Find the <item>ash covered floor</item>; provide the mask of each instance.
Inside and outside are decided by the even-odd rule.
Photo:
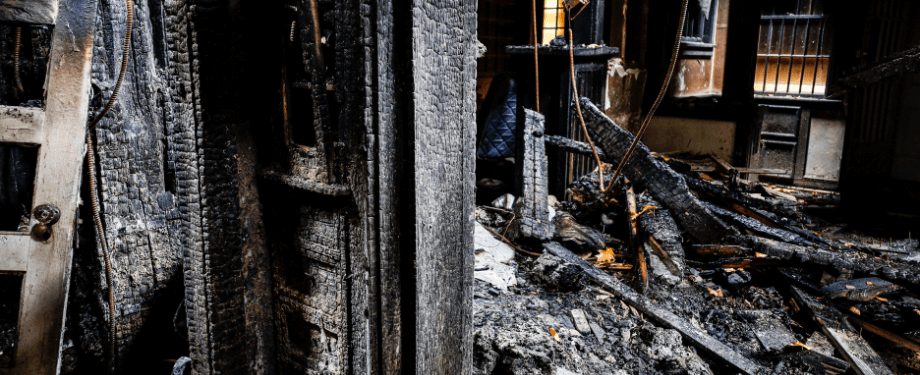
[[[918,223],[917,217],[883,217],[839,210],[840,196],[834,192],[766,184],[740,179],[738,171],[715,158],[652,154],[640,141],[636,154],[610,192],[598,190],[598,169],[570,184],[565,198],[505,195],[477,208],[476,255],[474,306],[474,374],[710,374],[920,374],[920,250],[910,231]],[[616,127],[589,102],[585,101],[587,123],[604,154],[615,160],[632,140],[632,135]],[[522,209],[542,200],[549,203],[549,219],[541,222],[551,233],[549,237],[527,233],[526,224],[535,222]],[[548,139],[573,152],[588,146]],[[613,174],[609,164],[602,170],[606,179]]]
[[[500,264],[513,274],[516,285],[506,286],[507,292],[492,277],[496,267],[490,262],[477,264],[474,298],[474,374],[657,374],[700,374],[739,373],[717,356],[699,350],[676,330],[670,329],[595,283],[575,266],[545,252],[537,258],[520,252],[512,259]],[[774,374],[821,374],[854,373],[844,355],[837,351],[807,310],[793,301],[792,287],[809,290],[816,298],[829,299],[826,287],[843,278],[844,285],[854,284],[853,280],[880,280],[855,273],[833,274],[823,267],[687,267],[679,279],[670,275],[655,277],[656,267],[651,266],[647,292],[648,298]],[[878,325],[909,340],[920,341],[920,314],[913,310],[920,307],[916,294],[906,289],[892,289],[866,301],[851,301],[844,297],[833,302],[837,309]],[[920,373],[920,353],[853,325],[894,374]],[[638,277],[632,269],[608,271],[628,285],[637,285]],[[584,251],[582,246],[570,244],[579,254],[597,265],[597,251]],[[619,243],[618,259],[629,258],[625,243]],[[476,258],[490,257],[492,252],[479,250]],[[691,253],[689,263],[699,264],[691,258],[703,258]],[[500,216],[480,210],[480,216]],[[616,237],[607,235],[616,248]]]

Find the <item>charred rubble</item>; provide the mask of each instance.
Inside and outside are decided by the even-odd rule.
[[[828,205],[840,199],[834,192],[762,184],[740,178],[737,170],[714,157],[652,153],[641,142],[614,187],[606,194],[598,188],[598,173],[608,180],[614,167],[608,164],[570,183],[563,197],[546,196],[546,191],[530,187],[546,171],[545,146],[588,155],[589,145],[559,136],[532,137],[527,130],[519,147],[517,195],[506,195],[476,209],[476,220],[485,230],[477,233],[474,305],[474,374],[664,373],[683,374],[739,373],[752,374],[898,374],[920,372],[920,252],[917,240],[880,238],[812,214],[810,208]],[[605,163],[618,162],[634,137],[605,116],[588,98],[581,98],[586,124]],[[526,129],[542,126],[542,118],[528,113],[524,123]]]

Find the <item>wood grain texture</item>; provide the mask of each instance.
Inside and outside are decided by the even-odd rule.
[[[396,104],[402,102],[407,92],[407,81],[399,78],[409,74],[411,66],[406,60],[411,59],[404,52],[404,44],[408,44],[408,28],[398,28],[395,23],[398,4],[391,0],[379,0],[376,6],[375,34],[376,48],[376,134],[375,165],[370,167],[376,182],[376,224],[378,263],[374,268],[378,273],[380,345],[378,363],[379,373],[383,375],[402,374],[403,333],[402,298],[403,277],[400,273],[402,240],[401,221],[405,221],[412,209],[404,200],[412,195],[403,193],[411,186],[411,178],[405,177],[410,171],[400,167],[408,151],[407,136],[403,130],[408,109]]]
[[[474,51],[477,22],[477,2],[469,0],[417,0],[411,5],[412,33],[412,118],[414,141],[415,205],[416,329],[415,366],[417,374],[470,374],[472,369],[472,313],[473,225],[475,156],[475,89],[476,65]]]
[[[19,252],[18,263],[20,269],[26,263],[18,325],[19,334],[13,368],[0,370],[1,374],[55,374],[59,368],[63,326],[69,283],[74,240],[74,227],[84,149],[82,137],[72,135],[85,133],[85,115],[88,104],[86,93],[88,89],[95,3],[90,1],[72,1],[63,5],[59,15],[61,22],[71,26],[55,28],[52,40],[44,128],[38,139],[42,145],[36,176],[34,202],[56,206],[62,214],[49,240],[41,242],[19,235],[5,235],[0,253]],[[33,217],[31,225],[37,224]]]
[[[59,5],[57,0],[0,0],[0,21],[31,24],[36,24],[53,25],[57,18]]]
[[[883,360],[862,337],[861,331],[852,326],[838,309],[824,300],[820,300],[796,287],[791,285],[792,297],[820,327],[831,343],[837,350],[850,364],[855,373],[862,375],[891,375],[895,374],[888,367]]]
[[[659,203],[673,212],[676,219],[689,234],[702,241],[716,241],[728,235],[734,235],[738,232],[711,214],[691,192],[684,178],[662,162],[652,157],[647,147],[640,142],[635,149],[634,153],[623,169],[623,174],[637,185],[646,187]],[[611,120],[587,98],[580,98],[587,127],[596,143],[608,156],[617,160],[621,159],[634,138],[632,134],[622,129]]]
[[[101,90],[97,107],[110,99],[123,59],[128,58],[128,66],[119,97],[112,110],[97,124],[94,135],[97,144],[99,181],[104,228],[113,270],[112,285],[102,285],[114,289],[117,321],[116,366],[130,366],[138,361],[137,345],[147,345],[159,335],[171,335],[169,331],[148,336],[146,343],[137,341],[139,333],[150,325],[154,308],[162,305],[164,310],[174,309],[179,300],[164,299],[169,287],[181,279],[181,258],[185,239],[192,237],[193,225],[188,218],[188,202],[197,199],[197,193],[186,187],[199,184],[189,170],[195,167],[182,158],[182,151],[196,153],[186,148],[194,139],[194,125],[183,110],[189,108],[175,86],[182,82],[172,78],[187,62],[177,59],[181,46],[162,36],[177,37],[177,29],[166,27],[169,12],[162,9],[160,0],[138,0],[134,2],[134,24],[131,37],[131,53],[125,57],[118,45],[125,32],[126,2],[118,0],[100,1],[93,44],[93,84]],[[104,263],[100,253],[98,263]]]

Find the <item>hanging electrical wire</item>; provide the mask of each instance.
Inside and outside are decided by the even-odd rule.
[[[94,120],[89,125],[89,129],[94,129],[95,125],[110,111],[117,99],[120,90],[121,84],[126,74],[131,40],[131,36],[133,24],[133,0],[126,0],[127,13],[126,26],[126,30],[122,47],[123,55],[120,73],[117,79],[111,95],[107,103],[101,111],[94,116]]]
[[[133,0],[126,0],[126,29],[122,46],[122,60],[121,69],[110,97],[103,109],[96,114],[88,126],[88,131],[86,136],[87,150],[87,159],[92,210],[97,242],[105,264],[105,273],[108,290],[107,294],[109,315],[109,326],[108,367],[110,371],[114,370],[116,353],[117,323],[114,292],[114,280],[112,263],[103,226],[101,220],[97,188],[94,140],[92,136],[96,125],[111,109],[116,101],[127,70],[133,24]]]
[[[575,79],[573,45],[571,26],[567,24],[569,35],[569,43],[570,69],[573,92],[577,113],[583,133],[592,151],[598,166],[598,171],[599,187],[602,193],[607,193],[613,188],[614,184],[647,128],[655,112],[666,94],[674,70],[676,66],[685,19],[689,0],[683,0],[674,46],[669,66],[663,84],[655,101],[644,119],[642,124],[633,141],[621,160],[611,179],[608,186],[604,187],[603,168],[603,164],[591,139],[584,121],[579,103]],[[570,11],[566,8],[567,13]]]

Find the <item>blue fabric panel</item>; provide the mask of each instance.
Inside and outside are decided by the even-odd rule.
[[[477,154],[478,158],[500,158],[513,157],[515,148],[515,136],[517,101],[516,83],[512,80],[506,80],[498,89],[495,101],[485,121],[484,134],[480,142]]]

